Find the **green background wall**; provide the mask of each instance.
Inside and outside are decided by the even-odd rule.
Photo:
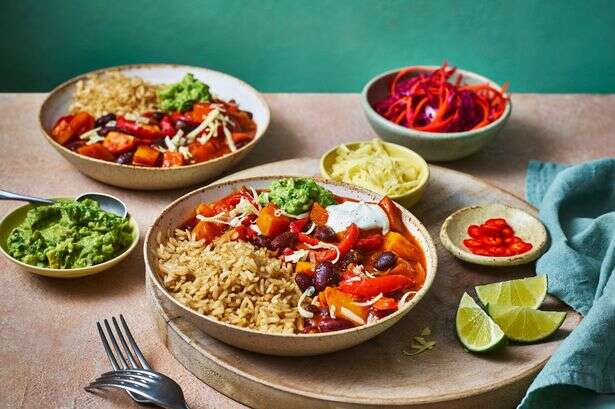
[[[232,74],[267,92],[357,92],[371,76],[388,69],[410,64],[439,64],[446,59],[452,64],[481,73],[499,82],[509,80],[514,92],[615,92],[615,1],[602,0],[574,1],[486,1],[471,0],[449,1],[428,0],[358,1],[343,0],[279,1],[196,0],[174,1],[115,1],[10,0],[2,2],[0,14],[1,35],[0,91],[44,91],[79,73],[101,67],[138,62],[171,62],[204,66]]]

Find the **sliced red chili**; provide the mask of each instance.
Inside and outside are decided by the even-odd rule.
[[[468,234],[472,237],[463,241],[465,247],[466,247],[475,254],[483,256],[494,256],[498,257],[522,254],[532,249],[532,245],[523,241],[520,237],[514,235],[514,231],[504,218],[492,218],[487,220],[482,225],[470,225],[467,230]]]

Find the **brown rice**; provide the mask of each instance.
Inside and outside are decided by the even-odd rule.
[[[274,333],[296,333],[302,320],[296,308],[301,293],[292,277],[292,266],[273,256],[265,248],[258,248],[247,242],[230,240],[231,231],[224,234],[209,245],[205,245],[203,241],[194,241],[189,232],[176,229],[174,236],[169,238],[166,243],[160,243],[157,254],[159,268],[163,275],[163,283],[176,299],[187,306],[209,317],[238,326]]]
[[[149,111],[157,110],[158,102],[157,91],[159,86],[153,85],[138,77],[128,77],[117,71],[108,72],[90,75],[85,79],[77,82],[72,104],[69,109],[71,113],[85,111],[96,117],[111,113],[122,115],[130,114],[139,115]]]

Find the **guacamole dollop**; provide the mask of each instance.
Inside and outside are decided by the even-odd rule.
[[[123,252],[133,241],[133,230],[128,220],[102,210],[97,202],[90,199],[79,201],[61,201],[51,205],[39,206],[29,210],[23,223],[12,230],[7,241],[9,254],[20,261],[34,266],[61,269],[79,268],[95,265],[111,259]]]
[[[307,212],[315,201],[325,207],[331,205],[336,204],[333,194],[328,190],[317,184],[314,180],[305,178],[289,178],[277,180],[270,185],[269,197],[272,202],[289,214],[296,215]]]
[[[192,73],[187,73],[180,82],[166,86],[157,92],[161,102],[160,106],[163,111],[178,111],[182,112],[190,110],[196,102],[212,100],[208,85],[195,78]]]

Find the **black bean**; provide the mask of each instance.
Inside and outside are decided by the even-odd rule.
[[[315,228],[314,234],[317,239],[321,241],[328,242],[329,242],[333,241],[336,237],[335,231],[330,227],[325,225],[320,225]]]
[[[132,164],[133,152],[126,152],[119,155],[116,160],[116,163],[123,164]]]
[[[337,284],[339,281],[339,274],[335,269],[333,264],[328,261],[318,263],[315,267],[314,284],[317,291],[324,291],[326,287]]]
[[[297,273],[295,276],[295,281],[298,286],[302,292],[306,290],[308,288],[313,285],[313,282],[312,277],[304,273]]]
[[[116,115],[112,113],[101,116],[97,119],[95,123],[95,127],[101,127],[105,126],[108,122],[116,119]]]
[[[107,136],[109,132],[116,131],[116,132],[120,130],[119,129],[115,127],[103,127],[103,128],[97,131],[98,135],[103,136]]]
[[[338,331],[354,327],[352,323],[346,320],[342,319],[325,318],[319,321],[318,328],[319,332],[327,332]]]
[[[159,139],[155,139],[152,141],[152,145],[155,146],[167,148],[166,141],[165,143],[165,138],[157,138]]]
[[[388,251],[384,251],[377,259],[374,264],[375,268],[381,271],[387,270],[395,265],[397,258],[396,254],[392,252]]]
[[[286,248],[291,248],[294,244],[296,240],[296,234],[291,232],[284,232],[274,238],[271,242],[270,249],[273,250],[282,250]]]
[[[190,132],[191,131],[196,127],[186,121],[180,119],[176,121],[175,124],[176,129],[180,129],[186,133]]]
[[[157,121],[159,122],[163,119],[165,114],[163,112],[159,111],[156,111],[152,113],[152,117]]]
[[[253,244],[259,247],[269,248],[271,245],[271,239],[266,236],[262,235],[258,235],[252,240]]]

